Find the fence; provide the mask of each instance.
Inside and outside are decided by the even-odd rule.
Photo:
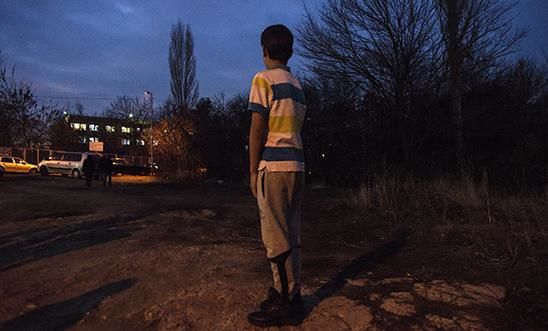
[[[41,161],[49,157],[56,152],[69,152],[67,151],[62,151],[47,149],[18,148],[16,147],[0,147],[0,155],[8,155],[21,158],[29,163],[33,164],[37,164]],[[148,156],[130,156],[115,154],[105,154],[112,158],[120,158],[131,164],[147,165],[149,159]]]

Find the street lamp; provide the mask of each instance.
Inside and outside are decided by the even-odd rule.
[[[153,144],[154,146],[153,139],[153,134],[152,130],[153,122],[153,96],[152,92],[148,91],[144,91],[144,99],[148,101],[149,102],[150,110],[150,163],[153,168]]]

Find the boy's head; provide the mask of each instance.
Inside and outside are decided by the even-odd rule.
[[[290,30],[284,25],[279,24],[277,25],[271,25],[264,30],[261,35],[261,45],[263,48],[263,56],[268,57],[273,60],[277,60],[286,65],[293,52],[293,36]]]

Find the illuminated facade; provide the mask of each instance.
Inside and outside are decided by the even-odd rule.
[[[146,155],[147,151],[146,144],[147,139],[146,135],[149,131],[145,129],[150,128],[150,123],[143,122],[132,118],[124,119],[105,117],[78,115],[69,115],[65,116],[65,120],[76,135],[79,146],[75,146],[81,151],[87,150],[90,142],[103,142],[104,152],[108,153],[125,154],[133,154]]]

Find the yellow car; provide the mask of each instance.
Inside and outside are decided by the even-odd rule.
[[[6,173],[19,173],[38,174],[38,168],[36,165],[28,163],[22,159],[15,157],[5,155],[0,157],[0,164],[4,169]]]

